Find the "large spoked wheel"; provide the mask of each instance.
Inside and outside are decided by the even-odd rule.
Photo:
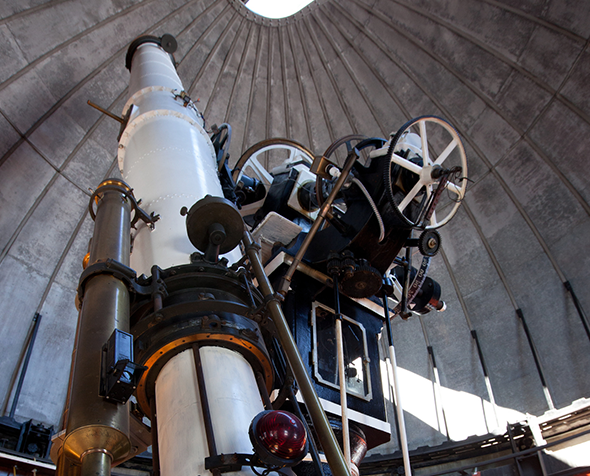
[[[467,161],[464,147],[458,134],[452,125],[443,119],[435,116],[422,116],[409,121],[401,127],[392,140],[388,152],[389,159],[384,174],[386,193],[395,211],[408,226],[424,229],[435,229],[447,224],[457,211],[464,197],[467,185]]]
[[[312,152],[302,145],[292,140],[281,138],[274,138],[261,141],[255,144],[244,153],[237,162],[232,172],[232,178],[235,184],[238,185],[243,176],[254,178],[261,182],[265,189],[264,197],[256,202],[243,207],[242,214],[246,214],[250,211],[259,208],[262,204],[273,181],[273,177],[267,170],[263,163],[268,163],[268,168],[272,170],[272,165],[280,165],[286,162],[291,163],[303,162],[311,166],[314,159]]]
[[[272,177],[261,164],[259,158],[263,154],[270,151],[279,152],[270,158],[274,163],[279,159],[281,163],[287,160],[292,163],[297,162],[301,160],[310,165],[313,163],[314,158],[312,152],[302,145],[292,140],[281,138],[273,138],[264,140],[253,145],[240,157],[232,171],[232,179],[237,183],[243,174],[249,175],[251,173],[262,181],[269,180],[269,185],[272,181]]]
[[[332,143],[326,150],[323,155],[327,159],[336,164],[341,169],[348,154],[353,148],[357,149],[360,155],[358,160],[362,164],[366,165],[369,160],[369,154],[371,150],[377,149],[383,147],[386,141],[380,138],[372,138],[362,135],[353,134],[341,138]],[[331,191],[337,179],[327,180],[318,175],[316,177],[316,196],[319,206],[321,206]]]

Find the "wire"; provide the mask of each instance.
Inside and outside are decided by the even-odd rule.
[[[353,176],[352,182],[356,184],[364,194],[373,210],[378,221],[380,230],[379,243],[380,243],[384,240],[385,234],[384,223],[375,203],[369,193],[360,180]]]

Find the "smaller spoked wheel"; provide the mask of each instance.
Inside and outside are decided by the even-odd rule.
[[[251,181],[244,178],[254,179],[262,184],[264,188],[264,194],[257,194],[256,201],[245,206],[242,210],[243,215],[250,211],[260,207],[264,201],[273,181],[273,177],[269,171],[275,166],[279,166],[286,163],[294,164],[302,162],[310,166],[313,162],[314,158],[312,152],[302,145],[292,140],[281,138],[273,138],[264,140],[255,144],[246,151],[238,160],[232,171],[232,178],[238,189]]]
[[[391,204],[398,215],[408,226],[423,229],[435,229],[447,224],[457,211],[464,197],[467,185],[467,161],[464,147],[458,134],[452,125],[445,120],[435,116],[422,116],[409,121],[400,128],[391,141],[388,153],[389,158],[384,171],[384,178],[386,194]]]

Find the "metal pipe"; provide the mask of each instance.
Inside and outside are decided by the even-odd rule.
[[[9,418],[13,420],[15,413],[16,409],[22,388],[26,374],[32,351],[36,338],[37,333],[40,323],[42,315],[36,312],[33,319],[33,327],[30,339],[28,344],[19,379],[15,392],[12,403],[11,409],[9,414]]]
[[[340,190],[348,176],[354,164],[358,157],[358,152],[354,147],[348,155],[344,166],[338,178],[334,187],[326,200],[321,207],[317,217],[313,223],[308,233],[302,243],[291,265],[282,279],[278,292],[284,295],[287,293],[292,278],[297,268],[315,235],[322,225],[337,194]]]
[[[383,297],[383,301],[384,317],[386,325],[386,329],[388,338],[390,359],[391,364],[394,390],[396,412],[398,424],[401,447],[405,473],[407,476],[411,476],[411,463],[409,454],[408,443],[400,391],[399,380],[397,373],[397,366],[391,324],[389,316],[389,311],[386,292],[384,290]]]
[[[350,476],[350,472],[328,420],[313,386],[311,379],[307,372],[283,313],[278,298],[275,294],[264,270],[259,253],[259,246],[255,245],[252,237],[249,231],[245,230],[243,237],[245,248],[261,291],[267,302],[267,306],[276,328],[278,337],[308,409],[314,426],[332,472],[336,476]]]
[[[344,457],[349,469],[351,468],[351,459],[350,440],[348,420],[347,399],[345,364],[344,348],[342,322],[342,316],[340,308],[340,300],[338,284],[338,276],[336,272],[332,274],[334,297],[335,323],[335,328],[337,351],[337,359],[340,389],[341,418],[342,426],[342,433]]]

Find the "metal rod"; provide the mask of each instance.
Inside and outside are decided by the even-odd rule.
[[[407,302],[410,282],[411,270],[411,250],[410,246],[406,246],[406,258],[403,264],[404,270],[404,274],[403,287],[400,306],[401,306],[400,312],[400,316],[404,319],[408,319]],[[411,233],[410,236],[411,239]]]
[[[480,362],[484,376],[484,379],[486,386],[489,398],[492,405],[496,425],[498,425],[498,416],[497,407],[491,385],[490,377],[489,376],[483,353],[478,336],[476,330],[472,329],[470,332],[475,342]]]
[[[572,298],[577,311],[584,327],[586,334],[590,340],[590,328],[586,314],[579,301],[569,281],[565,281],[564,285],[566,289],[570,294]]]
[[[411,476],[411,463],[409,453],[408,444],[400,392],[399,381],[397,373],[397,365],[394,347],[392,330],[389,315],[389,311],[386,292],[384,290],[383,295],[383,300],[384,316],[389,346],[390,360],[392,372],[396,411],[400,442],[405,473],[407,476]]]
[[[292,404],[294,410],[296,414],[303,423],[309,436],[309,441],[310,443],[309,448],[316,471],[318,476],[324,476],[323,466],[322,465],[315,440],[312,435],[311,431],[307,422],[303,414],[302,413],[294,393],[291,385],[287,386],[288,397]]]
[[[243,237],[244,244],[255,276],[259,284],[260,289],[267,302],[267,306],[276,328],[278,337],[308,409],[312,421],[332,472],[336,476],[350,476],[350,472],[331,427],[314,388],[312,380],[308,374],[282,311],[278,298],[274,293],[271,285],[264,271],[259,252],[260,247],[255,244],[249,231],[245,230]]]
[[[28,366],[37,334],[41,319],[41,314],[35,313],[33,320],[33,327],[25,356],[18,383],[15,392],[12,403],[11,409],[9,414],[9,418],[13,419],[15,413],[22,388],[27,371]]]
[[[344,457],[350,470],[351,459],[350,440],[348,420],[346,379],[342,321],[342,316],[340,308],[340,299],[338,283],[338,272],[332,273],[334,297],[335,323],[335,328],[337,351],[337,359],[340,388],[341,419],[342,425],[342,436]]]
[[[444,425],[445,429],[445,434],[448,441],[450,441],[450,437],[447,423],[446,418],[446,414],[444,409],[443,400],[441,395],[440,384],[440,379],[434,353],[432,345],[427,344],[427,351],[432,365],[433,373],[433,381],[435,401],[435,405],[437,410],[437,415],[440,426],[441,420]],[[425,332],[424,324],[421,316],[419,316],[424,332]]]
[[[192,345],[193,352],[199,391],[207,441],[210,456],[217,456],[217,452],[211,416],[209,406],[206,390],[198,343]]]
[[[511,445],[512,450],[513,454],[518,452],[518,450],[514,441],[512,430],[510,423],[507,423],[507,431]],[[517,472],[519,476],[523,476],[522,468],[520,464],[519,458],[515,458],[514,461],[516,465]]]
[[[88,100],[87,104],[96,109],[102,113],[113,119],[114,119],[122,124],[125,124],[126,120],[114,114],[107,110]]]
[[[523,326],[529,345],[543,388],[546,398],[548,404],[550,409],[554,409],[555,408],[546,382],[536,347],[533,341],[527,324],[522,311],[520,308],[516,309],[516,313],[520,320]]]
[[[255,375],[261,397],[263,401],[265,409],[268,410],[272,410],[273,406],[268,393],[264,380],[264,378],[261,372],[256,372]]]
[[[347,178],[354,164],[358,157],[358,152],[354,147],[348,155],[344,166],[338,178],[334,187],[326,200],[320,209],[317,217],[313,223],[308,233],[302,243],[291,265],[283,277],[278,292],[284,295],[287,293],[291,280],[297,268],[315,235],[323,223],[337,194]]]
[[[158,435],[157,412],[156,401],[155,396],[150,399],[151,419],[150,418],[151,426],[152,454],[152,476],[160,476],[160,463],[159,452]]]
[[[539,461],[540,469],[541,467],[542,476],[548,476],[548,474],[544,460],[543,453],[542,451],[538,451],[537,454]]]
[[[488,373],[483,354],[477,334],[476,330],[471,330],[471,334],[475,342],[483,373],[485,377],[488,377]]]

